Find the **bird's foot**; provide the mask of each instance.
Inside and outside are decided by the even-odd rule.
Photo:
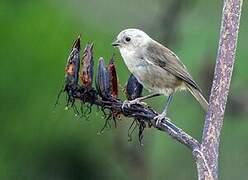
[[[154,117],[154,119],[156,122],[156,126],[158,126],[161,122],[162,120],[166,118],[166,112],[165,114],[164,112]]]
[[[130,107],[130,106],[135,104],[144,105],[148,105],[144,102],[141,102],[140,99],[136,98],[138,99],[135,99],[130,101],[126,100],[123,102],[122,109],[125,107],[131,108]]]

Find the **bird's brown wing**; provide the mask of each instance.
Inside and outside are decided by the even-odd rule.
[[[186,83],[190,85],[201,92],[202,92],[200,88],[193,79],[187,70],[187,69],[185,66],[174,53],[167,48],[156,42],[150,42],[146,48],[145,53],[146,60],[153,64],[154,64],[161,67],[172,74],[186,82]]]

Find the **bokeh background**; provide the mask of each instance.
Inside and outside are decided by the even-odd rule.
[[[197,178],[196,167],[189,150],[162,132],[151,129],[145,129],[144,146],[140,146],[137,137],[137,130],[133,135],[133,142],[128,142],[127,131],[132,119],[123,119],[118,121],[118,128],[107,129],[102,136],[97,134],[104,124],[101,112],[94,108],[88,121],[82,118],[75,117],[73,111],[65,111],[65,96],[61,98],[60,103],[54,111],[53,107],[56,97],[64,81],[64,67],[72,44],[78,34],[82,34],[83,44],[94,41],[95,47],[95,65],[101,55],[107,60],[115,53],[120,86],[124,87],[129,74],[117,50],[110,45],[119,31],[129,27],[141,28],[157,40],[166,45],[175,52],[187,66],[194,78],[202,88],[207,98],[211,87],[212,76],[218,43],[218,38],[222,7],[222,1],[188,0],[124,0],[80,0],[45,0],[41,1],[25,0],[0,0],[0,57],[1,61],[0,72],[0,174],[0,180],[25,180],[29,179],[42,180],[111,179],[160,179],[189,180]],[[235,65],[221,139],[220,164],[220,179],[228,180],[237,179],[247,179],[248,157],[247,151],[248,123],[247,65],[248,19],[247,3],[244,3]],[[193,98],[187,92],[177,93],[169,109],[169,116],[176,124],[195,137],[200,141],[203,125],[204,113]],[[160,112],[164,105],[165,97],[146,101]]]

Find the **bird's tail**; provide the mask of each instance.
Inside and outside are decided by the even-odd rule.
[[[190,92],[196,99],[200,104],[206,113],[208,110],[208,103],[199,90],[198,90],[191,86],[187,84],[187,86],[186,84],[187,88]]]

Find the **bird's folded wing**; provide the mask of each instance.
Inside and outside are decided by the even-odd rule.
[[[187,70],[187,69],[185,66],[174,53],[165,47],[160,44],[156,42],[151,42],[146,48],[145,53],[144,51],[145,55],[143,58],[146,57],[146,60],[155,65],[159,66],[177,77],[181,79],[193,87],[201,92],[202,92],[198,85],[196,83],[191,76]]]

